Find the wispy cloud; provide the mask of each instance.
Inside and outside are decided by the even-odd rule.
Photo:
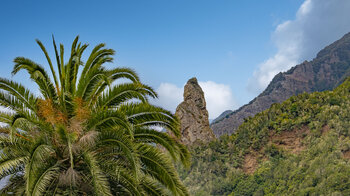
[[[276,74],[282,71],[285,71],[299,63],[305,60],[309,60],[316,56],[316,53],[327,45],[340,38],[341,36],[350,31],[350,0],[305,0],[304,2],[298,10],[295,19],[286,21],[278,25],[272,35],[272,41],[277,48],[277,52],[272,57],[268,58],[265,62],[261,63],[253,75],[248,85],[248,90],[258,92],[265,88]]]

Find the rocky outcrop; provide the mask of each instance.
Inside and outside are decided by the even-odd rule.
[[[309,92],[331,90],[343,82],[346,77],[350,75],[350,33],[348,33],[339,40],[328,46],[319,52],[316,57],[310,62],[305,61],[304,63],[297,65],[286,72],[277,74],[273,79],[265,90],[257,97],[247,104],[237,110],[230,113],[226,113],[213,121],[211,127],[217,137],[224,134],[232,134],[244,120],[246,118],[269,108],[274,103],[279,103],[294,95],[305,92]]]
[[[197,78],[191,78],[187,83],[184,88],[184,101],[178,105],[175,115],[179,118],[181,125],[181,134],[182,132],[181,142],[186,145],[192,145],[196,143],[206,143],[215,139],[215,135],[214,135],[212,130],[209,125],[208,114],[206,107],[206,102],[204,97],[204,93],[198,83]]]

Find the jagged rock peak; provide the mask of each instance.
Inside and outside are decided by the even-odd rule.
[[[181,131],[182,135],[181,140],[183,144],[187,145],[191,145],[197,143],[206,143],[215,139],[215,135],[214,135],[212,130],[209,125],[208,114],[206,107],[206,102],[204,97],[204,93],[199,84],[196,78],[191,78],[187,83],[184,88],[184,102],[180,103],[176,110],[176,115],[179,119],[181,124]]]

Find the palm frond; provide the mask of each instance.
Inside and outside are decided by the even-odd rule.
[[[59,54],[57,48],[56,43],[54,37],[54,35],[52,35],[52,39],[55,52],[56,61],[58,70],[59,78],[60,83],[62,84],[63,80],[62,82],[62,67]]]
[[[35,105],[36,107],[37,97],[33,94],[27,89],[23,86],[13,81],[8,80],[3,78],[0,78],[0,89],[1,89],[9,93],[11,95],[6,95],[5,93],[1,92],[0,93],[0,99],[3,106],[8,107],[15,110],[20,110],[22,105],[22,107],[26,107],[34,111],[36,110]],[[15,106],[12,108],[10,107]]]
[[[174,167],[170,159],[164,153],[160,152],[160,150],[155,147],[148,145],[140,145],[138,149],[139,154],[142,164],[144,164],[143,170],[148,174],[158,180],[162,184],[168,188],[172,193],[177,194],[184,195],[188,195],[188,193],[184,186],[180,180]]]
[[[94,187],[94,190],[95,194],[100,195],[112,196],[112,194],[110,191],[110,189],[107,177],[106,176],[101,169],[100,170],[99,164],[94,154],[90,152],[85,152],[83,155],[84,159],[86,163],[89,168],[92,182]]]
[[[41,171],[44,171],[49,167],[50,163],[49,161],[53,161],[51,158],[54,152],[54,148],[53,150],[51,146],[45,144],[41,144],[39,141],[34,147],[31,153],[31,155],[27,165],[26,166],[25,170],[26,186],[26,193],[32,195],[33,193],[34,188],[37,182],[41,176]]]
[[[17,195],[24,195],[24,190],[25,192],[24,185],[25,187],[25,182],[23,178],[23,175],[12,175],[11,177],[10,175],[8,181],[2,189],[0,189],[0,195],[8,195],[12,194]]]
[[[56,164],[52,166],[47,169],[42,173],[33,187],[32,195],[39,196],[44,195],[46,192],[48,187],[49,187],[52,182],[52,180],[57,178],[59,174],[60,167],[60,163],[56,163]]]
[[[45,56],[50,67],[51,72],[54,79],[55,85],[56,85],[56,89],[59,89],[59,85],[55,71],[50,58],[48,54],[46,49],[40,40],[36,39],[37,44],[38,44],[45,55]]]
[[[0,122],[7,124],[7,125],[11,124],[13,116],[13,113],[5,112],[0,112]]]
[[[104,131],[99,134],[99,143],[97,144],[98,148],[102,149],[106,152],[108,153],[110,151],[107,149],[112,149],[113,151],[116,147],[120,157],[125,157],[128,161],[128,166],[136,177],[139,175],[139,169],[140,165],[139,160],[135,151],[136,151],[135,146],[131,137],[127,135],[123,134],[123,132],[119,131]],[[114,150],[111,156],[104,156],[109,159],[113,159],[114,157]]]
[[[152,96],[152,93],[149,93],[149,88],[141,84],[137,83],[131,83],[127,84],[122,84],[114,86],[113,88],[107,91],[101,95],[98,99],[96,103],[96,107],[101,109],[110,108],[116,107],[126,102],[134,100],[139,100],[143,102],[147,102],[147,96]]]
[[[140,80],[138,76],[135,71],[129,68],[126,68],[122,67],[120,68],[116,68],[106,71],[108,73],[106,73],[109,77],[111,80],[111,82],[113,82],[119,79],[128,79],[133,82],[136,83],[140,82]]]
[[[23,170],[24,165],[27,160],[27,157],[25,156],[17,157],[7,156],[3,154],[2,154],[0,158],[0,178],[13,174],[15,174]]]
[[[64,57],[64,47],[61,43],[60,46],[60,65],[61,69],[60,67],[61,73],[61,87],[62,89],[60,90],[64,92],[66,88],[65,85],[65,76],[66,70],[65,72]]]
[[[152,129],[146,128],[135,128],[134,139],[138,142],[153,144],[156,144],[161,146],[165,148],[169,153],[174,160],[177,160],[177,157],[180,152],[181,154],[178,144],[175,139],[171,137],[165,132],[160,132]]]
[[[85,75],[85,77],[80,79],[78,85],[77,89],[76,96],[83,98],[83,100],[90,100],[90,98],[92,95],[93,89],[101,85],[101,82],[108,82],[107,80],[107,76],[106,76],[103,68],[93,68],[89,73]]]
[[[105,76],[101,77],[101,80],[100,80],[93,85],[89,86],[91,87],[88,95],[84,95],[84,99],[86,96],[86,98],[91,100],[90,103],[95,103],[98,97],[100,97],[103,92],[105,91],[107,86],[110,87],[113,83],[119,79],[127,79],[134,83],[140,83],[139,78],[136,73],[132,70],[127,68],[114,68],[116,69],[109,70],[105,70],[104,73]]]
[[[66,92],[72,93],[74,88],[75,88],[75,82],[73,85],[72,83],[75,73],[74,73],[76,69],[75,70],[75,66],[77,55],[77,45],[79,38],[77,35],[73,42],[71,48],[71,54],[68,63],[64,66],[65,76],[65,88]]]
[[[162,185],[154,179],[150,177],[145,176],[144,179],[143,177],[140,184],[143,189],[147,195],[162,196],[171,195],[167,189]]]
[[[87,44],[82,44],[84,45],[80,46],[80,42],[76,50],[76,56],[74,60],[73,72],[72,77],[71,85],[73,89],[72,92],[75,92],[76,88],[76,83],[79,70],[79,66],[83,64],[83,62],[81,60],[82,55],[84,51],[88,46]]]
[[[111,49],[104,49],[102,48],[106,45],[104,44],[99,44],[93,49],[85,65],[81,75],[81,78],[84,78],[89,71],[96,66],[100,67],[103,63],[109,62],[113,62],[113,58],[111,56],[115,54],[115,51]]]
[[[159,126],[164,128],[172,132],[176,137],[180,137],[180,131],[178,119],[170,112],[162,108],[145,103],[128,103],[130,104],[125,104],[119,107],[118,111],[125,113],[127,116],[129,121],[135,126],[139,126],[143,127],[148,126]]]
[[[123,188],[127,192],[131,195],[136,195],[134,196],[142,195],[143,191],[144,190],[140,189],[138,178],[138,177],[132,174],[132,173],[121,167],[118,168],[114,170],[116,179],[115,179]]]
[[[14,59],[14,63],[15,63],[12,73],[14,75],[19,71],[23,69],[26,70],[29,74],[31,79],[36,82],[43,96],[48,99],[56,100],[57,96],[56,89],[52,83],[51,80],[46,72],[43,67],[34,62],[29,59],[22,57],[18,57]]]
[[[128,122],[125,116],[121,113],[114,111],[109,110],[105,110],[103,111],[97,112],[92,114],[86,126],[87,131],[88,130],[96,130],[113,129],[123,128],[130,136],[133,136],[133,131],[131,126]]]

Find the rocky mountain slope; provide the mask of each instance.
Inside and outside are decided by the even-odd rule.
[[[211,127],[217,137],[226,134],[231,134],[243,123],[244,119],[267,109],[274,103],[279,103],[287,99],[293,95],[299,94],[303,92],[310,92],[330,90],[334,88],[344,81],[345,77],[350,75],[350,33],[348,33],[339,40],[328,46],[319,52],[316,57],[310,62],[307,61],[292,68],[286,72],[277,74],[273,79],[265,90],[257,97],[247,104],[235,111],[221,115],[212,122]]]
[[[232,114],[230,113],[235,112],[231,110],[227,110],[225,111],[221,114],[219,115],[221,116],[219,116],[213,120],[212,120],[211,124],[216,123],[218,120],[219,122],[221,118],[222,119],[226,117],[226,116]]]
[[[184,88],[184,101],[177,106],[175,114],[179,119],[181,124],[181,131],[182,135],[181,140],[183,144],[188,145],[192,145],[196,143],[207,143],[215,139],[215,135],[214,135],[212,130],[209,125],[208,114],[206,107],[206,102],[204,97],[204,93],[199,84],[196,78],[191,78],[187,83]]]
[[[217,195],[325,195],[350,195],[350,77],[333,91],[327,91],[310,93],[304,93],[291,97],[282,103],[275,103],[268,109],[263,111],[248,119],[230,136],[223,136],[219,139],[204,145],[191,149],[192,159],[192,164],[190,169],[179,167],[179,173],[185,184],[189,189],[192,195],[198,196]]]

